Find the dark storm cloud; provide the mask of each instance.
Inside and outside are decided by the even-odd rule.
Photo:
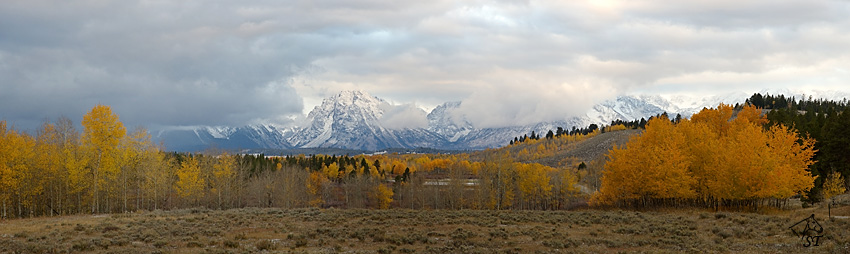
[[[0,8],[0,117],[21,123],[62,115],[77,119],[96,103],[112,105],[126,122],[151,126],[238,125],[253,122],[285,123],[339,90],[363,90],[405,106],[391,112],[399,127],[422,125],[422,112],[412,109],[408,103],[432,107],[441,102],[463,100],[461,111],[480,128],[560,119],[585,112],[592,104],[622,93],[645,92],[657,93],[698,91],[707,93],[780,86],[794,88],[845,89],[850,78],[850,4],[845,1],[573,1],[257,1],[32,1],[5,2]]]
[[[281,115],[301,113],[302,100],[288,83],[299,67],[307,65],[315,55],[303,50],[286,50],[284,44],[311,45],[296,35],[269,42],[276,34],[251,34],[240,27],[247,22],[234,13],[237,9],[212,3],[184,1],[168,2],[100,2],[72,1],[66,2],[17,1],[0,8],[0,81],[4,84],[0,97],[0,114],[12,121],[29,122],[65,115],[76,119],[97,103],[111,105],[127,124],[161,125],[240,124],[258,120],[272,120]]]

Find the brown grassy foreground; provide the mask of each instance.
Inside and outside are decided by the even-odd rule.
[[[0,253],[67,253],[84,252],[107,253],[252,253],[256,252],[279,253],[508,253],[667,252],[828,253],[850,253],[850,221],[843,219],[827,220],[824,208],[778,212],[774,215],[746,213],[682,210],[649,212],[588,210],[582,211],[388,210],[296,209],[270,209],[250,208],[221,211],[198,209],[90,216],[73,216],[0,221]],[[814,212],[826,231],[819,246],[804,248],[801,240],[790,232],[788,227]],[[833,209],[833,215],[849,215],[850,207]]]

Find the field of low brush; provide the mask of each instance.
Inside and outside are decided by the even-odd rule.
[[[200,208],[184,210],[143,212],[127,214],[51,217],[0,221],[0,253],[73,253],[82,252],[105,253],[306,253],[515,253],[662,252],[830,253],[850,253],[850,221],[817,217],[824,230],[818,246],[804,247],[805,242],[788,228],[810,215],[800,211],[783,211],[768,215],[752,213],[718,212],[695,210],[681,210],[648,212],[591,210],[581,211],[518,211],[446,210],[268,209],[250,208],[219,211]]]

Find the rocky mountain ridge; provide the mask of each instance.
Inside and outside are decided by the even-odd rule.
[[[512,137],[526,135],[533,131],[542,133],[562,127],[566,129],[586,127],[591,124],[607,124],[617,119],[629,121],[652,116],[667,112],[671,118],[679,114],[686,118],[705,107],[714,107],[721,103],[731,104],[742,103],[751,95],[744,92],[699,98],[685,96],[639,95],[620,96],[593,106],[586,114],[557,121],[543,122],[529,125],[491,128],[476,128],[460,110],[462,102],[448,102],[438,106],[426,114],[427,126],[390,128],[390,114],[396,105],[362,91],[344,91],[326,99],[309,113],[303,126],[297,127],[284,127],[272,125],[249,125],[238,127],[202,127],[154,132],[154,138],[163,141],[168,151],[198,151],[212,147],[222,149],[280,149],[303,148],[334,148],[371,151],[393,148],[429,148],[451,150],[463,150],[493,148],[507,145]],[[840,99],[847,95],[824,92],[816,92],[809,95],[829,99]],[[781,94],[803,98],[808,95],[786,91],[762,91],[762,93]]]

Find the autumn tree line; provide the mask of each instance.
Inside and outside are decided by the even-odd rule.
[[[65,118],[43,123],[33,135],[15,129],[0,120],[0,212],[3,218],[129,212],[140,210],[171,209],[203,206],[216,209],[248,207],[279,207],[286,208],[309,207],[445,209],[563,209],[573,203],[578,192],[576,165],[555,168],[538,164],[516,162],[510,152],[489,152],[478,161],[471,160],[469,154],[368,155],[346,156],[307,155],[279,157],[274,156],[229,154],[223,151],[209,151],[197,154],[164,152],[164,148],[153,142],[147,130],[139,127],[129,132],[109,106],[97,105],[82,120],[82,130],[78,131],[70,119]]]
[[[642,207],[664,205],[689,205],[715,208],[732,207],[757,208],[766,205],[780,206],[791,196],[806,192],[813,188],[815,178],[809,170],[816,152],[814,139],[801,135],[793,129],[780,124],[769,125],[760,108],[748,105],[736,112],[732,106],[722,104],[715,109],[705,109],[688,119],[683,119],[677,124],[665,119],[657,118],[649,121],[643,134],[634,136],[622,147],[616,147],[610,151],[599,191],[591,198],[591,203],[597,205],[613,205],[623,207]]]
[[[67,117],[44,123],[33,135],[13,129],[0,120],[0,201],[3,218],[73,214],[129,212],[139,210],[172,209],[202,206],[217,209],[248,207],[304,207],[450,209],[567,209],[583,202],[585,197],[580,190],[595,192],[590,201],[592,205],[629,207],[668,205],[688,205],[710,207],[758,207],[765,204],[776,205],[796,194],[813,195],[819,180],[826,186],[843,186],[840,163],[827,164],[832,171],[808,171],[818,163],[813,158],[826,155],[820,150],[839,143],[822,143],[798,131],[802,127],[766,120],[776,118],[779,110],[770,111],[764,118],[761,110],[753,106],[735,108],[727,105],[701,111],[690,119],[671,119],[663,115],[625,125],[621,121],[589,131],[559,131],[542,139],[536,134],[506,147],[461,154],[397,154],[342,156],[313,155],[277,156],[229,154],[223,151],[210,151],[194,154],[164,152],[164,148],[154,143],[145,128],[138,128],[128,132],[108,106],[98,105],[83,117],[81,132]],[[631,129],[645,127],[643,134],[633,136],[626,145],[612,149],[607,157],[587,163],[564,157],[555,165],[541,165],[533,161],[555,156],[562,150],[604,132]],[[826,123],[841,122],[829,117],[850,116],[843,113],[812,115]],[[836,196],[837,187],[822,193]],[[835,179],[819,176],[834,171]],[[788,119],[806,119],[798,115]]]

